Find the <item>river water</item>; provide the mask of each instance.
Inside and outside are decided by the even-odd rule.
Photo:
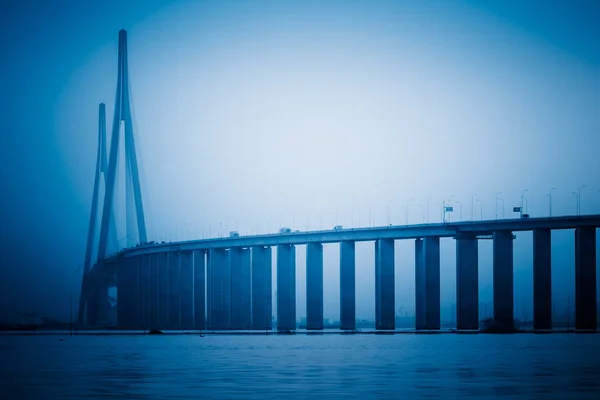
[[[0,399],[312,399],[383,399],[416,398],[475,399],[508,396],[515,398],[600,399],[600,335],[572,334],[459,335],[455,334],[420,335],[407,334],[387,335],[325,335],[129,335],[85,336],[52,335],[30,336],[0,335]]]

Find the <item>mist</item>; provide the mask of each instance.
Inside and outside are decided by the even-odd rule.
[[[494,5],[471,2],[233,2],[153,1],[135,6],[115,2],[24,2],[1,5],[0,15],[5,72],[1,75],[3,120],[0,152],[2,195],[0,234],[0,320],[28,313],[63,319],[68,318],[69,296],[79,296],[96,156],[98,103],[106,103],[108,120],[112,120],[117,74],[117,32],[128,30],[129,71],[134,124],[149,240],[172,241],[224,236],[235,230],[244,235],[277,231],[282,226],[303,230],[440,222],[442,203],[455,207],[448,220],[510,218],[513,206],[524,204],[531,217],[576,214],[578,195],[582,214],[600,214],[600,133],[600,54],[598,4],[583,1],[523,4],[509,1]],[[559,308],[574,300],[574,258],[573,231],[552,232],[553,299]],[[515,243],[515,317],[532,316],[532,233],[518,233]],[[374,252],[372,243],[356,244],[356,318],[374,318]],[[396,310],[414,314],[414,242],[396,241]],[[339,318],[339,246],[324,245],[324,317]],[[449,319],[455,298],[455,245],[452,239],[441,240],[442,319]],[[480,302],[492,302],[492,242],[480,241]],[[297,246],[297,317],[306,316],[304,246]],[[119,244],[126,243],[126,231],[119,230]],[[123,219],[122,200],[114,210]]]

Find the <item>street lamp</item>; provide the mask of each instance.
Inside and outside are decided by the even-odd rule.
[[[432,198],[430,196],[427,200],[427,206],[426,204],[427,211],[426,222],[429,223],[429,202]]]
[[[391,224],[390,219],[390,204],[393,204],[393,201],[389,201],[386,206],[387,212],[387,218],[388,226],[392,225]]]
[[[499,195],[502,195],[502,192],[497,192],[496,195],[495,202],[496,200],[495,207],[495,213],[496,221],[498,218],[498,200],[502,200],[499,197]],[[504,204],[503,207],[504,209]]]
[[[556,188],[551,188],[548,193],[547,195],[549,198],[549,217],[552,217],[552,190],[556,190]]]
[[[578,190],[578,215],[582,214],[581,213],[581,189],[587,187],[587,185],[582,185]]]
[[[521,204],[520,215],[522,219],[524,208],[524,194],[529,191],[528,190],[524,190],[522,193],[521,198]]]
[[[478,194],[474,194],[472,195],[471,212],[471,219],[473,222],[474,218],[474,201],[476,196],[478,196]]]
[[[407,226],[408,224],[408,209],[409,211],[408,206],[410,201],[412,201],[412,198],[410,198],[406,201],[405,216],[405,222]]]
[[[443,200],[442,207],[442,222],[445,223],[446,205],[445,207],[446,202],[444,201]],[[453,195],[448,198],[448,204],[451,204],[451,200],[456,196]]]
[[[477,201],[480,205],[480,217],[482,221],[483,219],[482,203],[482,201],[478,199]]]
[[[576,192],[572,192],[572,194],[576,196],[576,214],[579,215],[579,194]]]
[[[459,220],[462,221],[462,203],[460,201],[456,201],[456,202],[459,206]]]

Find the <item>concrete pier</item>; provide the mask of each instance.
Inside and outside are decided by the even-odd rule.
[[[547,330],[552,328],[551,264],[551,229],[537,229],[533,231],[533,294],[534,316],[534,329],[538,329]]]
[[[355,242],[351,241],[342,241],[340,244],[340,322],[341,324],[340,329],[345,330],[356,330],[356,322],[355,289],[356,285],[355,278]]]
[[[179,252],[170,252],[168,260],[169,266],[169,280],[168,284],[169,288],[169,320],[168,329],[173,330],[180,330],[180,293],[181,289],[180,285],[179,266],[180,256]]]
[[[139,262],[138,266],[139,278],[139,297],[140,329],[148,329],[149,319],[149,292],[150,284],[149,280],[150,276],[149,271],[149,255],[142,255]]]
[[[493,234],[493,308],[494,320],[502,327],[508,329],[514,328],[514,316],[513,251],[513,236],[511,231],[495,231]]]
[[[136,329],[135,315],[136,311],[135,305],[136,299],[137,261],[138,256],[121,259],[117,267],[117,327],[120,329]]]
[[[229,251],[225,249],[211,249],[208,253],[207,261],[208,265],[207,274],[207,290],[208,330],[228,330],[230,327],[230,306],[231,292],[230,294],[231,285],[229,265]]]
[[[395,298],[394,243],[394,239],[380,239],[375,242],[375,292],[376,330],[395,330]]]
[[[252,287],[252,329],[257,330],[272,330],[272,252],[271,247],[257,246],[253,246],[251,252],[251,257],[252,271],[251,275]]]
[[[194,308],[194,327],[198,330],[205,330],[207,326],[206,323],[206,252],[203,250],[193,251],[193,262],[194,286],[193,290],[194,296],[193,300]]]
[[[250,252],[249,248],[230,248],[230,255],[229,259],[230,263],[231,289],[231,314],[230,329],[241,330],[247,330],[251,329],[251,275]]]
[[[463,234],[456,237],[456,280],[457,288],[456,292],[457,312],[457,330],[475,330],[479,329],[479,324],[478,265],[478,240],[475,235]]]
[[[180,329],[185,330],[190,330],[194,329],[194,281],[193,258],[193,253],[189,251],[180,252],[179,258],[180,302]]]
[[[323,330],[323,247],[321,243],[308,243],[306,247],[306,287],[307,325],[306,329],[311,330]]]
[[[575,284],[576,288],[575,297],[575,327],[579,330],[597,330],[597,300],[596,277],[596,228],[590,227],[581,227],[575,229]]]
[[[151,254],[149,257],[149,288],[148,311],[148,320],[147,329],[158,329],[159,325],[158,315],[159,303],[159,254]]]
[[[280,331],[296,330],[296,305],[295,246],[291,245],[277,245],[277,330]]]
[[[163,252],[158,254],[158,311],[158,329],[168,329],[169,323],[169,253]]]
[[[440,260],[439,237],[427,237],[415,240],[415,247],[416,269],[415,273],[416,293],[416,330],[440,330]]]

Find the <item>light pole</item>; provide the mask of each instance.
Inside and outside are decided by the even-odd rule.
[[[483,219],[482,203],[482,201],[478,199],[477,201],[480,205],[480,217],[482,221]]]
[[[408,210],[409,202],[413,201],[412,200],[412,198],[410,198],[406,201],[405,216],[405,224],[408,225]]]
[[[524,194],[529,191],[527,189],[523,191],[521,197],[521,207],[520,216],[522,219],[524,208]]]
[[[551,188],[548,193],[547,195],[549,198],[549,217],[552,217],[552,190],[556,190],[556,188]]]
[[[459,220],[462,221],[462,203],[460,201],[456,201],[456,202],[459,206]]]
[[[496,221],[498,218],[498,200],[500,200],[499,195],[502,195],[502,192],[498,192],[496,193],[495,202],[496,200],[495,207],[495,213]]]
[[[578,215],[582,214],[581,213],[581,189],[587,187],[587,185],[582,185],[578,190]]]
[[[442,206],[443,210],[442,211],[443,213],[442,222],[445,223],[446,205],[445,207],[446,202],[444,201]],[[451,204],[451,200],[456,196],[452,195],[448,198],[448,204]]]
[[[422,204],[418,204],[418,206],[421,211],[422,221],[421,219],[422,223],[425,219],[424,210],[422,206]]]
[[[391,225],[390,218],[390,204],[393,204],[393,201],[389,201],[386,205],[387,215],[387,221],[389,227]]]
[[[433,198],[429,197],[427,200],[427,206],[426,204],[427,211],[426,222],[429,223],[429,201]]]
[[[479,195],[478,194],[474,194],[472,195],[471,210],[471,219],[473,222],[474,218],[474,205],[475,197]]]
[[[579,215],[579,194],[576,192],[572,192],[572,194],[576,196],[576,215]]]

